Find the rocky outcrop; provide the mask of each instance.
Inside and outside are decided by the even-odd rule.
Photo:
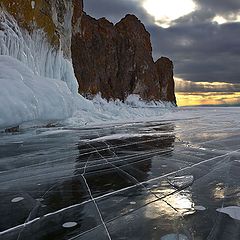
[[[175,103],[176,105],[175,88],[173,74],[173,62],[169,59],[165,57],[162,57],[156,61],[155,64],[157,71],[158,80],[160,84],[161,100],[165,101],[169,101]]]
[[[102,96],[107,99],[116,98],[123,100],[130,94],[138,94],[144,99],[160,99],[160,87],[155,66],[152,57],[152,51],[150,37],[143,24],[133,15],[128,15],[115,25],[114,25],[104,18],[97,20],[87,15],[84,15],[81,23],[82,30],[81,34],[76,35],[72,40],[72,55],[75,72],[80,88],[81,94],[94,94],[101,92]]]
[[[173,101],[175,104],[175,97],[173,92],[174,86],[173,77],[167,77],[173,75],[173,69],[169,68],[160,60],[154,63],[152,56],[152,51],[150,35],[137,17],[133,15],[128,15],[115,25],[103,18],[97,20],[84,13],[81,23],[81,32],[73,37],[72,42],[72,57],[75,73],[79,83],[79,90],[82,95],[94,95],[100,92],[104,98],[111,99],[117,99],[125,100],[129,94],[139,94],[143,100],[156,100]]]
[[[130,94],[139,94],[143,99],[147,100],[160,99],[160,87],[159,82],[157,79],[157,74],[152,56],[152,50],[150,38],[150,34],[146,30],[144,26],[136,16],[132,15],[128,15],[115,25],[116,30],[118,34],[118,42],[117,46],[118,56],[118,80],[121,84],[122,90],[124,93],[124,97]]]

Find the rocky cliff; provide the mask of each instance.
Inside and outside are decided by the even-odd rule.
[[[37,0],[33,1],[11,0],[1,0],[1,10],[8,12],[15,18],[21,28],[27,30],[30,35],[37,32],[40,28],[43,33],[41,37],[46,36],[47,43],[52,48],[46,56],[44,61],[50,63],[50,67],[41,69],[41,63],[37,59],[39,54],[34,54],[44,48],[41,43],[40,47],[35,44],[35,39],[30,45],[35,45],[33,49],[30,49],[31,53],[25,52],[24,55],[29,56],[27,60],[23,60],[30,66],[33,58],[35,65],[30,67],[38,70],[43,75],[47,77],[64,79],[64,81],[69,82],[66,76],[69,71],[62,65],[56,66],[56,62],[62,62],[62,58],[56,58],[57,55],[61,55],[60,50],[63,54],[63,58],[72,61],[75,73],[79,86],[79,92],[84,95],[93,95],[100,92],[104,98],[111,99],[109,98],[125,100],[129,94],[139,94],[143,100],[161,100],[175,102],[173,72],[173,66],[171,61],[166,58],[161,58],[155,64],[152,57],[152,49],[149,34],[142,23],[133,15],[127,15],[118,23],[114,25],[106,19],[102,18],[97,20],[83,12],[83,2],[80,0]],[[4,26],[3,22],[9,19],[0,19],[0,29]],[[5,45],[4,48],[0,49],[2,55],[7,53],[2,50],[10,47]],[[22,58],[15,54],[19,60]],[[24,44],[29,46],[29,41]],[[21,46],[22,42],[17,43]],[[26,41],[26,37],[22,38]],[[16,45],[15,41],[12,45]]]
[[[165,101],[169,101],[175,103],[176,103],[175,90],[174,80],[173,75],[173,62],[167,58],[166,57],[162,57],[155,62],[155,66],[157,70],[157,74],[158,80],[160,84],[160,88],[161,100]]]
[[[72,51],[73,62],[75,73],[79,83],[81,94],[95,94],[101,91],[103,98],[118,98],[124,100],[130,94],[134,93],[138,94],[145,99],[160,99],[160,85],[157,76],[157,72],[152,57],[152,52],[150,40],[150,36],[141,22],[134,15],[128,15],[118,23],[114,25],[104,18],[97,20],[85,14],[82,19],[82,31],[72,39]]]
[[[121,21],[114,25],[106,19],[102,18],[97,20],[84,13],[82,17],[81,26],[81,31],[72,38],[72,56],[75,73],[78,80],[80,93],[87,95],[93,95],[100,92],[104,98],[111,99],[111,98],[124,100],[129,94],[139,94],[143,100],[160,100],[169,101],[176,103],[174,92],[173,65],[171,61],[166,58],[160,58],[155,64],[152,57],[152,51],[150,35],[137,17],[133,15],[126,15]]]

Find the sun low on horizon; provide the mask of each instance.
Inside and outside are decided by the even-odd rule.
[[[149,15],[153,16],[156,24],[164,28],[171,26],[171,23],[175,20],[192,12],[196,10],[196,5],[193,0],[180,0],[182,1],[176,0],[144,0],[142,5]]]

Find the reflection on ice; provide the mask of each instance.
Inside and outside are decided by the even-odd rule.
[[[191,192],[187,191],[175,192],[171,189],[166,189],[162,191],[160,191],[162,196],[167,196],[160,200],[155,202],[147,206],[146,209],[145,215],[147,218],[154,219],[161,217],[161,218],[166,219],[176,220],[184,216],[195,213],[194,212],[193,205],[194,205],[191,194]],[[146,202],[150,202],[153,198],[151,196],[149,201],[147,198]]]

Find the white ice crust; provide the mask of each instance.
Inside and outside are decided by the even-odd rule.
[[[71,116],[74,110],[73,105],[74,98],[71,92],[65,82],[43,77],[36,75],[25,65],[16,59],[12,58],[12,57],[0,55],[0,99],[0,128],[8,127],[17,125],[21,123],[35,120],[44,121],[64,119]]]

